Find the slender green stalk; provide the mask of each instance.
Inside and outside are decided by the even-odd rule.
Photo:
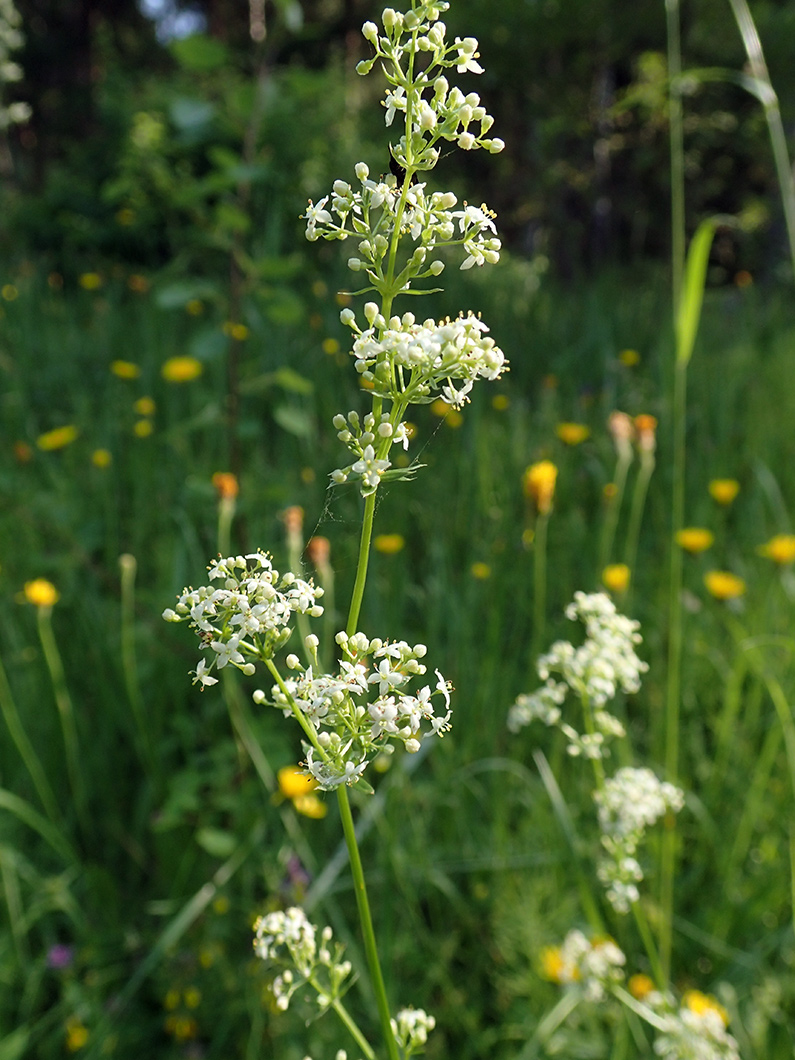
[[[633,459],[631,446],[621,446],[619,450],[615,471],[613,477],[614,493],[609,499],[601,540],[599,564],[600,573],[609,562],[613,547],[629,469]]]
[[[375,494],[370,494],[365,500],[356,577],[351,600],[346,627],[346,631],[350,637],[356,632],[366,582],[375,508]]]
[[[27,769],[40,800],[50,820],[57,824],[61,824],[62,816],[43,767],[25,731],[16,706],[2,661],[0,659],[0,709],[10,736]]]
[[[672,309],[675,321],[679,311],[684,273],[686,241],[685,220],[683,121],[681,95],[681,74],[682,70],[680,16],[679,0],[665,0],[669,91],[669,126],[671,193],[671,243]]]
[[[399,1060],[399,1053],[391,1025],[391,1016],[378,954],[363,869],[355,833],[355,829],[346,786],[340,784],[336,789],[342,825],[349,856],[364,944],[385,1045],[390,1060]]]
[[[655,464],[654,453],[644,451],[641,455],[640,466],[633,491],[627,533],[624,562],[629,569],[631,578],[634,581],[641,524],[650,480],[654,470]]]
[[[375,1060],[376,1054],[341,1001],[335,999],[330,1006],[335,1012],[343,1024],[357,1043],[357,1045],[367,1060]]]
[[[124,554],[119,557],[121,577],[121,651],[124,680],[128,698],[137,730],[137,739],[141,760],[150,773],[154,775],[156,768],[151,735],[151,722],[147,724],[138,676],[135,642],[135,580],[137,565],[135,557],[130,554]]]
[[[777,96],[773,89],[758,33],[746,0],[729,0],[747,54],[752,74],[764,91],[756,93],[762,102],[768,127],[783,207],[793,270],[795,280],[795,176],[788,156],[787,143]]]
[[[545,640],[545,624],[547,604],[547,534],[549,519],[549,512],[540,512],[537,518],[533,543],[533,567],[534,571],[533,594],[533,619],[530,666],[531,672],[535,664],[535,661]]]
[[[231,537],[231,528],[236,508],[236,501],[234,497],[222,496],[218,501],[217,545],[219,555],[226,556],[230,555]]]
[[[67,773],[77,815],[81,824],[88,833],[87,799],[83,776],[80,766],[80,750],[73,706],[66,683],[62,662],[52,627],[50,605],[37,606],[38,632],[50,678],[63,736]]]

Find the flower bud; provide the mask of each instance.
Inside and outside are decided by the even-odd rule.
[[[470,132],[462,132],[459,136],[457,142],[459,147],[460,147],[464,150],[471,150],[476,144],[475,138]]]
[[[365,267],[363,262],[357,258],[352,257],[348,259],[347,265],[351,271],[361,271]]]
[[[444,262],[437,259],[430,263],[429,269],[430,273],[434,276],[439,276],[443,271],[445,267]]]
[[[374,22],[368,21],[362,25],[362,33],[365,38],[373,44],[377,46],[378,38],[378,29]]]
[[[373,326],[375,321],[379,314],[379,308],[377,304],[373,302],[367,302],[364,307],[364,313],[367,320],[370,325]]]
[[[369,167],[363,162],[358,162],[355,167],[355,172],[358,179],[363,183],[369,177]]]
[[[340,316],[341,323],[346,326],[349,326],[353,323],[355,323],[355,314],[350,308],[346,308],[341,311]]]

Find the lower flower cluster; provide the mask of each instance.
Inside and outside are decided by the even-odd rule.
[[[305,640],[314,664],[304,668],[296,655],[288,656],[287,664],[298,676],[274,685],[269,702],[288,714],[298,715],[315,739],[305,744],[306,771],[325,790],[357,781],[375,753],[392,753],[396,743],[401,743],[410,754],[418,751],[422,740],[433,735],[443,735],[450,727],[450,685],[437,669],[435,682],[410,693],[408,686],[413,679],[426,673],[426,666],[420,662],[427,650],[423,644],[412,646],[402,641],[369,640],[362,632],[350,636],[342,632],[335,637],[342,655],[337,673],[317,673],[317,638],[310,636]],[[265,692],[258,691],[253,695],[256,703],[266,702]]]

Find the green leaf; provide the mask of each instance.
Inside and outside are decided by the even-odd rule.
[[[215,70],[227,63],[229,59],[228,50],[221,41],[203,34],[195,34],[180,40],[173,42],[170,47],[171,52],[175,59],[184,69],[197,72],[207,72]]]
[[[690,244],[687,256],[683,289],[676,324],[676,363],[688,364],[691,357],[700,320],[709,254],[716,229],[725,219],[712,217],[701,222]]]
[[[228,858],[234,850],[237,842],[234,834],[227,831],[213,828],[205,827],[198,830],[195,838],[200,847],[212,856],[219,858]]]

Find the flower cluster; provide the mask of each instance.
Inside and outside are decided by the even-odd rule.
[[[724,1008],[712,998],[692,989],[686,993],[679,1005],[668,995],[654,992],[644,997],[644,1004],[649,1007],[656,1018],[655,1025],[658,1030],[654,1045],[655,1055],[664,1060],[741,1060],[737,1041],[727,1030],[728,1017]]]
[[[266,553],[258,553],[213,560],[208,568],[210,581],[222,584],[188,589],[178,598],[176,609],[165,609],[163,619],[173,622],[188,621],[205,647],[213,653],[210,663],[202,658],[195,672],[194,682],[204,686],[216,683],[217,679],[211,675],[214,668],[221,669],[230,663],[249,675],[255,671],[252,659],[268,659],[285,644],[291,633],[291,622],[295,612],[318,617],[324,610],[316,601],[324,591],[290,573],[281,576]]]
[[[597,804],[602,843],[607,856],[601,860],[597,870],[600,879],[607,889],[607,896],[616,912],[626,913],[639,897],[638,884],[643,878],[643,873],[635,855],[647,828],[651,827],[667,812],[677,813],[684,804],[684,796],[681,790],[669,783],[660,781],[650,769],[626,767],[621,769],[593,795]]]
[[[341,318],[356,334],[352,352],[356,369],[371,386],[375,395],[406,404],[433,402],[438,395],[453,407],[463,406],[476,379],[496,380],[509,367],[503,352],[488,335],[489,328],[473,313],[437,322],[429,319],[419,324],[412,313],[391,317],[387,322],[374,302],[365,304],[364,312],[370,326],[362,331],[351,309],[342,310]]]
[[[533,693],[520,695],[509,712],[508,727],[515,732],[535,719],[560,728],[568,740],[568,753],[595,759],[604,757],[606,740],[623,735],[623,725],[603,707],[619,691],[634,693],[640,688],[640,676],[648,667],[636,654],[635,647],[641,640],[638,623],[619,614],[610,598],[605,593],[587,594],[578,592],[566,611],[567,619],[585,622],[587,639],[577,649],[568,641],[557,641],[548,653],[539,658],[537,668],[544,685]],[[581,735],[570,725],[562,722],[560,707],[569,692],[574,692],[592,714],[593,730]],[[561,675],[562,681],[553,679],[552,673]]]
[[[330,790],[344,783],[353,784],[360,778],[373,754],[393,752],[395,743],[402,743],[410,754],[418,751],[423,739],[433,735],[443,735],[450,727],[450,686],[437,669],[435,686],[426,685],[415,693],[407,692],[407,686],[413,678],[425,674],[427,668],[419,661],[426,653],[426,646],[367,639],[361,632],[349,637],[343,631],[335,637],[343,655],[336,674],[317,673],[317,638],[310,636],[305,640],[314,664],[304,669],[296,655],[287,656],[287,665],[298,675],[273,687],[270,702],[288,714],[300,715],[304,729],[313,736],[311,743],[305,745],[307,774],[312,776],[322,789]],[[256,703],[266,702],[265,692],[258,691],[253,694]],[[441,699],[442,710],[436,714],[434,699]]]
[[[22,19],[12,0],[0,0],[0,131],[7,129],[10,125],[27,121],[31,114],[31,107],[25,102],[16,102],[6,105],[2,104],[2,91],[4,84],[18,82],[23,76],[22,68],[10,58],[11,53],[23,46],[24,38],[19,28],[22,23]]]
[[[396,1017],[390,1021],[396,1041],[406,1060],[415,1052],[422,1050],[427,1041],[428,1035],[435,1027],[436,1023],[435,1018],[421,1009],[405,1008],[398,1012]]]
[[[286,1010],[294,994],[305,984],[311,985],[317,993],[317,1003],[323,1011],[340,997],[343,982],[351,972],[351,962],[342,959],[343,947],[336,943],[333,952],[330,947],[333,932],[329,926],[320,931],[308,920],[301,907],[292,907],[284,911],[277,911],[258,917],[254,924],[254,950],[257,956],[273,965],[284,969],[274,980],[271,986],[279,1010]]]
[[[625,955],[612,939],[606,936],[598,936],[589,940],[582,931],[575,929],[569,932],[561,946],[547,948],[542,956],[546,974],[555,981],[563,985],[576,984],[586,1000],[597,1002],[603,1000],[611,986],[621,982],[624,976]]]
[[[421,464],[405,469],[393,469],[390,473],[391,461],[387,458],[377,458],[374,445],[383,446],[384,442],[390,447],[395,443],[400,443],[406,451],[409,444],[408,426],[402,422],[395,424],[389,413],[383,413],[377,422],[374,413],[368,413],[362,420],[354,409],[346,416],[337,413],[332,422],[338,433],[338,437],[357,458],[353,464],[330,473],[335,484],[358,480],[363,497],[375,491],[383,478],[410,477]]]

